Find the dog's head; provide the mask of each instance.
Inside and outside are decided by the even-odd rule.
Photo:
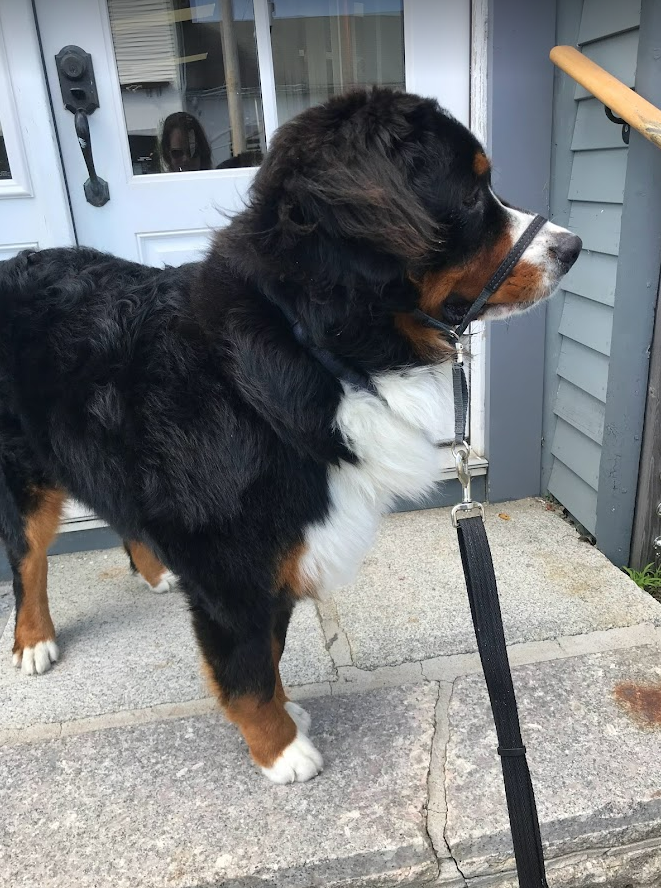
[[[477,138],[431,100],[383,89],[348,94],[307,110],[281,127],[254,181],[251,199],[252,241],[260,258],[282,282],[291,281],[321,303],[323,294],[337,293],[337,299],[370,302],[370,318],[382,307],[399,317],[402,331],[428,348],[439,334],[419,329],[409,313],[415,308],[451,323],[458,323],[534,216],[505,204],[491,189],[491,166]],[[484,316],[500,317],[526,308],[551,294],[579,255],[581,239],[561,228],[546,222],[484,310]]]

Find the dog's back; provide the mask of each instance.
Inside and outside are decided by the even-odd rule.
[[[107,513],[117,522],[115,504],[124,500],[130,483],[131,437],[138,434],[148,396],[150,376],[170,374],[180,360],[183,340],[178,328],[185,317],[190,269],[155,269],[132,263],[86,248],[63,248],[22,253],[0,265],[0,465],[3,524],[12,524],[17,500],[22,513],[29,490],[61,487],[84,499],[97,495],[100,487],[108,489]]]

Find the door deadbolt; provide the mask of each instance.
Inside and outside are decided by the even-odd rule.
[[[90,114],[99,107],[98,96],[91,55],[76,45],[69,45],[62,48],[55,58],[62,96],[65,108],[73,113],[80,111]]]

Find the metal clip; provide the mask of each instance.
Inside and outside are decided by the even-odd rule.
[[[483,520],[485,519],[484,508],[481,503],[473,501],[463,501],[457,504],[452,508],[451,515],[452,524],[455,529],[457,528],[460,517],[468,517],[468,514],[462,515],[460,513],[465,513],[478,512]]]
[[[462,517],[467,517],[468,513],[477,511],[484,521],[484,509],[482,504],[471,499],[471,478],[469,464],[469,456],[470,450],[467,442],[464,441],[460,444],[453,444],[452,451],[455,461],[456,469],[458,477],[463,489],[463,494],[462,501],[454,506],[451,512],[451,518],[453,526],[456,530],[459,519]]]
[[[464,501],[470,498],[470,485],[471,479],[468,460],[469,458],[469,446],[464,440],[461,444],[452,444],[452,451],[455,461],[455,465],[458,477],[461,484],[464,489]]]

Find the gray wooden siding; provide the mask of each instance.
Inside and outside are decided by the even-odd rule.
[[[611,343],[613,308],[628,150],[621,138],[621,128],[607,120],[603,106],[579,85],[571,90],[556,88],[554,115],[558,132],[564,132],[565,145],[557,145],[556,152],[565,152],[570,169],[567,179],[558,178],[563,193],[551,193],[552,219],[557,206],[559,224],[567,224],[582,237],[584,249],[579,261],[564,281],[564,290],[556,297],[561,303],[548,317],[553,328],[547,334],[547,353],[554,366],[548,369],[545,396],[544,485],[588,531],[595,532],[600,463]],[[580,11],[578,34],[558,34],[558,42],[578,44],[582,52],[630,86],[634,86],[640,16],[640,0],[562,0],[567,9],[573,4],[575,22]],[[558,126],[559,115],[576,115],[572,135],[567,139],[567,127]]]

